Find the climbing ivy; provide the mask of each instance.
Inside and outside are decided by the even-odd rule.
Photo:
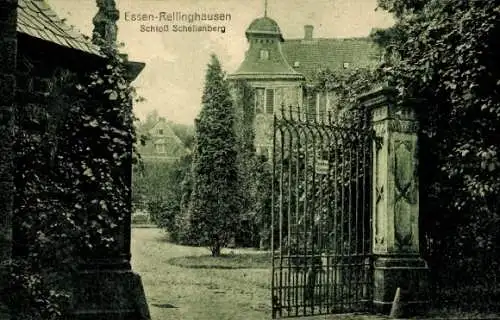
[[[386,47],[390,46],[399,58],[383,65],[380,70],[388,83],[398,89],[400,103],[415,98],[426,99],[416,109],[420,122],[420,158],[421,212],[423,248],[437,284],[448,287],[460,307],[477,303],[484,306],[490,294],[482,295],[490,288],[498,283],[498,244],[500,237],[498,230],[499,215],[500,167],[499,131],[500,125],[498,55],[500,51],[500,7],[497,1],[403,0],[379,0],[380,7],[396,14],[396,23],[391,29],[374,32],[374,39]],[[450,304],[449,297],[443,295],[445,304]],[[473,288],[475,293],[463,291]]]
[[[16,132],[15,151],[15,230],[14,241],[15,257],[10,263],[10,287],[8,292],[2,292],[14,316],[20,319],[59,319],[70,309],[72,292],[68,278],[81,264],[94,254],[117,254],[119,249],[117,241],[118,230],[130,209],[130,165],[140,157],[133,155],[133,144],[136,138],[133,123],[132,102],[138,99],[134,88],[127,77],[127,68],[124,58],[116,48],[106,48],[102,65],[85,74],[67,71],[59,72],[52,80],[52,89],[37,106],[19,105],[15,128]]]

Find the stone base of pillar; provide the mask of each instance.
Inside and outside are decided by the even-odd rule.
[[[0,305],[0,320],[10,320],[11,318],[11,314],[10,316],[9,310],[5,305],[1,304]]]
[[[93,270],[91,271],[80,271],[73,281],[74,289],[73,311],[68,315],[67,320],[151,320],[150,315],[141,279],[139,275],[130,270]]]
[[[422,315],[428,312],[430,303],[429,296],[429,269],[427,264],[423,259],[413,256],[377,256],[374,262],[374,289],[373,304],[376,312],[389,314],[394,300],[397,288],[400,287],[400,307],[405,317]]]
[[[9,270],[4,266],[0,265],[0,320],[10,320],[12,317],[10,313],[11,311],[8,304],[9,295],[9,285],[7,282]],[[8,258],[4,258],[3,262]],[[1,253],[6,251],[1,251],[3,248],[0,251]]]

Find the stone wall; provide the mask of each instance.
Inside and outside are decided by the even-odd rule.
[[[303,90],[300,81],[292,80],[268,79],[264,80],[249,80],[248,83],[254,88],[258,88],[275,89],[274,112],[279,114],[282,105],[286,107],[290,106],[302,108],[303,100]],[[255,144],[257,153],[270,155],[270,151],[272,150],[273,126],[273,115],[265,113],[256,113],[254,122],[255,136]]]

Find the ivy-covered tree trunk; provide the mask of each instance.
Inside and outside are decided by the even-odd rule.
[[[220,255],[221,248],[225,246],[234,234],[240,214],[239,183],[238,178],[236,136],[234,130],[234,123],[235,119],[233,105],[228,86],[219,62],[215,55],[212,55],[208,68],[202,102],[202,109],[196,123],[196,136],[195,155],[192,173],[193,187],[187,217],[189,236],[195,239],[196,243],[210,247],[213,256]]]

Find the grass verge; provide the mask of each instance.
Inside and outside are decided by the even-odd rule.
[[[180,267],[187,268],[214,269],[268,269],[271,264],[271,253],[257,253],[255,254],[224,254],[218,257],[213,257],[209,255],[176,257],[168,259],[167,263]]]

